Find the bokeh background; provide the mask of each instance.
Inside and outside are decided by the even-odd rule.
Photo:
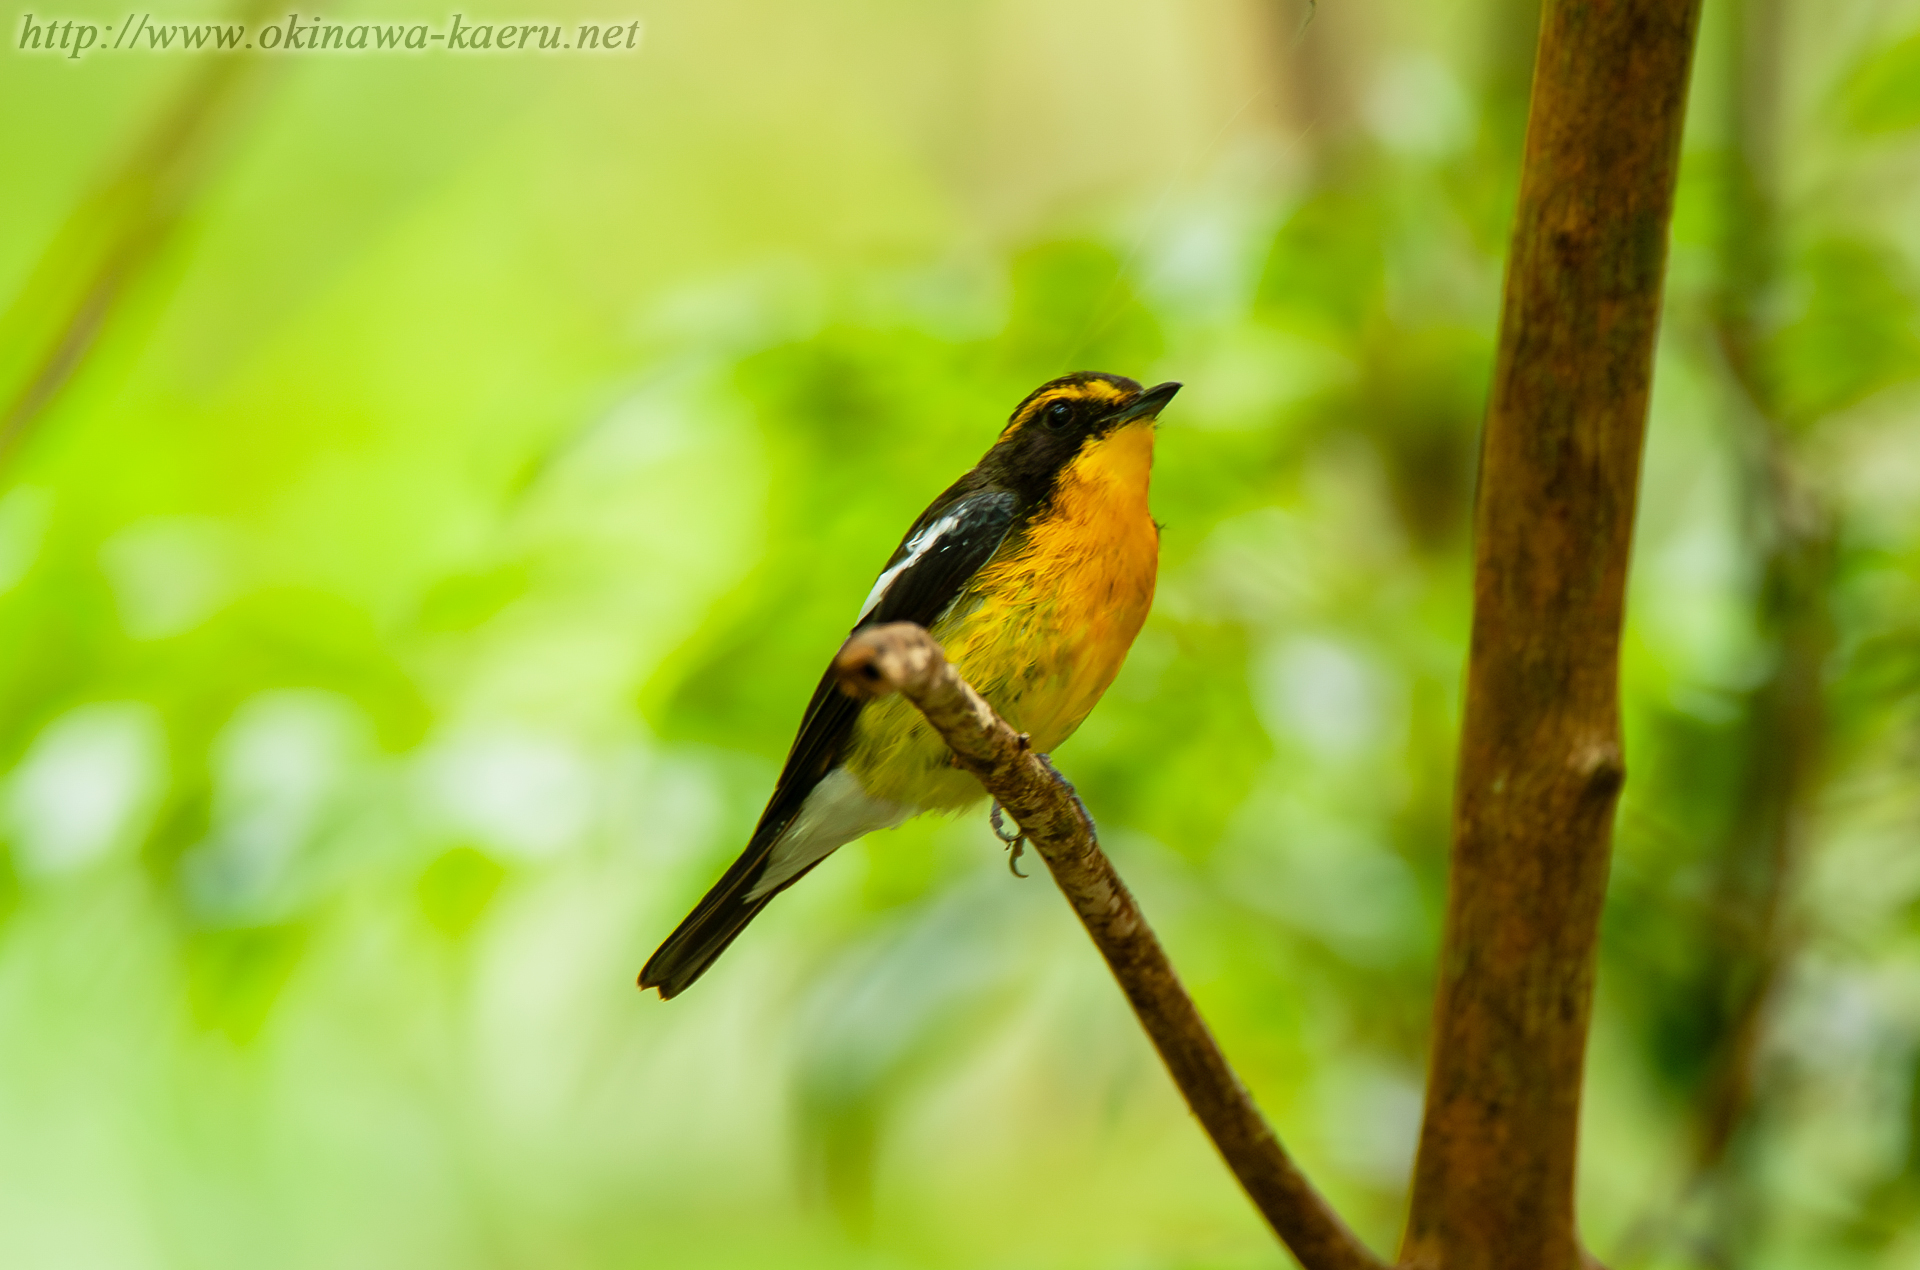
[[[773,907],[697,989],[668,1005],[633,990],[640,962],[745,841],[817,675],[905,524],[988,445],[1013,402],[1046,377],[1084,367],[1188,384],[1162,425],[1153,501],[1166,532],[1157,608],[1109,698],[1060,755],[1234,1060],[1292,1148],[1378,1248],[1396,1239],[1417,1121],[1467,617],[1467,518],[1537,12],[1526,0],[821,0],[545,1],[480,17],[644,18],[644,47],[630,57],[35,57],[0,51],[0,394],[0,1265],[27,1270],[184,1268],[1253,1267],[1283,1260],[1177,1101],[1104,970],[1046,879],[1014,880],[982,817],[920,822],[849,847]],[[1708,0],[1687,139],[1634,565],[1625,674],[1630,770],[1605,930],[1583,1145],[1587,1238],[1613,1266],[1915,1267],[1920,1253],[1920,6],[1912,0]],[[344,0],[332,16],[442,18]]]

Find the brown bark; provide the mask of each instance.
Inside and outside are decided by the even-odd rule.
[[[899,691],[915,705],[948,743],[957,765],[972,773],[1013,819],[1035,848],[1107,962],[1182,1094],[1248,1195],[1282,1241],[1308,1270],[1383,1270],[1382,1262],[1364,1247],[1293,1164],[1227,1062],[1133,898],[1099,845],[1092,821],[1071,786],[958,675],[930,635],[916,625],[901,623],[864,630],[849,640],[834,662],[841,688],[856,697],[879,697]]]
[[[1573,1218],[1577,1126],[1598,924],[1607,875],[1614,807],[1624,774],[1618,723],[1618,659],[1624,592],[1686,88],[1698,16],[1698,0],[1550,0],[1545,4],[1475,513],[1475,603],[1454,821],[1452,871],[1424,1116],[1403,1263],[1450,1269],[1572,1270],[1583,1263]]]

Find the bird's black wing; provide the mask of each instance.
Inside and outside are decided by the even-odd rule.
[[[838,691],[830,670],[817,686],[771,798],[745,851],[650,959],[640,975],[641,988],[658,987],[663,998],[673,997],[694,981],[773,896],[748,897],[765,868],[782,833],[798,813],[813,789],[842,760],[862,704]],[[904,620],[928,627],[963,594],[969,582],[1000,546],[1017,519],[1019,499],[1004,489],[967,489],[965,480],[943,494],[915,523],[887,563],[853,630]]]
[[[930,627],[963,593],[968,583],[999,547],[1015,520],[1016,498],[1012,493],[996,489],[936,502],[911,528],[879,577],[852,631],[902,620]],[[782,828],[797,813],[807,794],[838,762],[862,704],[836,689],[831,671],[824,674],[809,704],[796,740],[755,836],[756,842],[770,824]]]

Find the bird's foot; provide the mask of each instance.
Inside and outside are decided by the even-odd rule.
[[[1023,852],[1026,841],[1026,835],[1018,829],[1017,824],[1010,834],[1007,829],[1003,817],[1003,809],[996,799],[990,811],[990,826],[996,837],[1010,849],[1008,862],[1010,871],[1017,877],[1028,877],[1016,867]]]
[[[1038,754],[1037,757],[1046,769],[1059,780],[1091,831],[1097,835],[1097,829],[1091,816],[1073,784],[1054,766],[1049,754]]]

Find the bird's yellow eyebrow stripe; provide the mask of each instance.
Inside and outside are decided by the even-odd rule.
[[[1082,383],[1066,385],[1042,395],[1029,402],[1009,424],[1000,436],[1004,439],[1051,404],[1061,401],[1076,401],[1095,400],[1111,403],[1121,402],[1127,396],[1123,390],[1104,380],[1092,380]]]

